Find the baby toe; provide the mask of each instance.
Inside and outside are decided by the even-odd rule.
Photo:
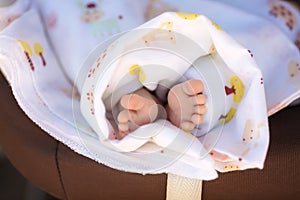
[[[118,115],[117,119],[119,123],[124,123],[128,122],[129,119],[128,112],[127,110],[122,110],[124,111],[121,111]]]
[[[203,119],[203,117],[201,115],[197,114],[193,114],[191,118],[191,120],[194,124],[198,124],[202,123]]]
[[[137,115],[135,111],[129,110],[124,110],[120,112],[117,118],[118,122],[121,123],[125,123],[129,121],[136,121],[137,119]]]
[[[195,112],[194,113],[202,115],[203,114],[206,112],[206,108],[205,105],[196,105],[195,107],[194,105],[194,110]]]
[[[118,126],[119,131],[122,132],[127,132],[129,130],[129,126],[128,123],[119,123]]]
[[[194,129],[195,125],[194,123],[190,122],[183,122],[180,124],[180,128],[185,131],[190,131]]]
[[[183,87],[183,91],[188,95],[194,95],[199,93],[202,92],[204,87],[202,81],[198,80],[191,80],[184,82],[182,86]]]
[[[192,98],[193,98],[194,104],[195,105],[202,105],[206,103],[206,99],[205,95],[201,94],[198,95],[194,97],[189,97]]]
[[[120,131],[119,130],[119,134],[118,138],[119,140],[122,139],[127,135],[128,135],[129,131],[124,131],[126,132]]]

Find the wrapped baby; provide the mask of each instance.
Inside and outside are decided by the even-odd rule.
[[[83,115],[97,134],[101,143],[121,152],[128,152],[141,151],[152,152],[161,148],[168,149],[191,158],[196,162],[201,160],[211,164],[220,171],[237,170],[255,167],[262,168],[263,160],[268,142],[268,129],[265,96],[261,72],[257,67],[250,51],[242,47],[229,36],[216,24],[205,16],[191,13],[169,12],[161,15],[135,29],[121,35],[113,40],[101,51],[93,65],[85,66],[87,71],[81,92],[81,110]],[[149,150],[147,144],[156,144]]]

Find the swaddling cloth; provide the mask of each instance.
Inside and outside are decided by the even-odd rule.
[[[117,151],[128,152],[142,152],[147,154],[161,150],[170,150],[189,159],[191,163],[196,162],[204,163],[207,167],[215,165],[216,169],[220,171],[237,170],[256,167],[262,168],[268,144],[268,131],[267,114],[264,90],[261,72],[256,66],[249,50],[243,48],[232,39],[216,24],[204,16],[190,13],[165,13],[137,28],[124,34],[107,46],[86,75],[81,94],[81,111],[86,119],[97,134],[101,143]],[[160,85],[170,88],[175,84],[187,79],[198,79],[204,81],[204,93],[207,97],[207,112],[204,116],[204,121],[189,134],[174,126],[168,120],[158,120],[150,124],[144,125],[121,140],[114,139],[115,131],[106,116],[107,109],[113,110],[122,96],[143,87],[153,92]]]
[[[8,0],[0,2],[0,31],[3,29],[13,21],[17,18],[19,17],[29,8],[30,2],[29,0],[16,1],[14,0]]]

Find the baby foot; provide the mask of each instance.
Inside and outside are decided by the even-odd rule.
[[[204,87],[202,81],[198,80],[189,80],[174,86],[169,92],[168,95],[168,100],[167,111],[169,119],[174,125],[181,129],[185,131],[190,131],[194,129],[195,125],[202,123],[203,118],[202,115],[206,112],[206,108],[204,104],[206,101],[206,97],[201,93]]]
[[[132,94],[126,95],[121,98],[120,103],[121,110],[117,118],[118,122],[119,136],[121,140],[125,136],[139,127],[146,124],[153,122],[157,118],[158,114],[158,102],[156,98],[147,91],[144,88]]]

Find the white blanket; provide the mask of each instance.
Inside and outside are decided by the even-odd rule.
[[[268,127],[266,119],[266,106],[269,114],[276,112],[299,96],[300,79],[298,65],[300,59],[299,51],[294,43],[297,39],[297,34],[299,30],[298,15],[290,5],[277,1],[253,1],[245,3],[238,1],[228,1],[228,5],[215,1],[191,1],[187,4],[180,1],[129,1],[97,1],[94,6],[87,1],[36,1],[37,8],[33,8],[14,21],[0,32],[0,68],[10,83],[15,96],[21,107],[31,119],[52,136],[79,153],[115,169],[140,173],[166,173],[170,172],[178,175],[207,180],[217,178],[216,170],[223,171],[230,171],[257,167],[262,169],[268,144]],[[223,48],[221,43],[228,44],[225,39],[216,43],[220,46],[216,48],[222,59],[229,58],[235,60],[225,62],[226,66],[239,76],[246,89],[243,100],[237,104],[228,103],[237,107],[235,117],[225,125],[221,135],[217,134],[207,134],[202,137],[201,143],[189,135],[178,131],[178,135],[182,136],[183,140],[175,140],[174,145],[158,144],[169,147],[164,149],[152,144],[145,146],[137,152],[121,153],[111,149],[111,141],[107,148],[105,140],[99,140],[102,136],[95,126],[86,122],[80,113],[78,96],[74,94],[72,99],[73,86],[69,80],[78,83],[77,75],[89,53],[94,47],[114,33],[135,28],[161,11],[168,10],[200,13],[208,17],[221,27],[240,43],[244,48],[232,41]],[[284,17],[277,13],[275,8],[279,8],[286,12],[291,11],[292,24]],[[214,33],[221,33],[215,37],[231,40],[226,34],[210,25]],[[95,14],[94,21],[88,21],[86,17],[90,12]],[[248,63],[245,68],[227,63]],[[262,73],[263,79],[255,66],[252,55]],[[263,84],[266,91],[266,105],[263,96]],[[216,106],[208,100],[209,109]],[[239,53],[237,57],[232,58],[229,54]],[[92,54],[94,61],[100,55]],[[247,77],[244,70],[251,72]],[[225,96],[233,101],[232,95]],[[236,145],[228,146],[234,140]],[[232,51],[223,50],[232,47]],[[206,83],[208,89],[212,84]],[[165,125],[164,130],[171,128]],[[247,108],[247,104],[254,107]],[[235,118],[242,121],[235,122]],[[36,10],[41,11],[39,16]],[[229,80],[227,87],[231,86]],[[157,23],[162,18],[157,18]],[[213,95],[213,89],[209,92]]]

